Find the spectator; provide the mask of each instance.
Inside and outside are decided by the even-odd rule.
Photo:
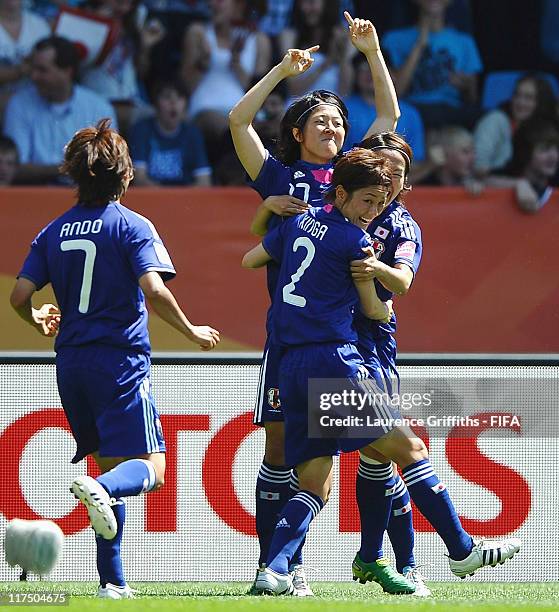
[[[483,184],[474,178],[474,144],[472,134],[464,128],[457,126],[445,126],[439,133],[431,132],[429,146],[431,163],[433,168],[430,173],[421,180],[421,185],[442,186],[462,186],[474,195],[479,194],[483,188]]]
[[[214,165],[220,154],[219,147],[223,137],[228,129],[228,113],[234,105],[244,94],[254,79],[265,73],[269,69],[271,58],[271,46],[268,37],[264,34],[252,31],[246,24],[251,12],[250,3],[246,0],[208,0],[212,15],[210,24],[205,25],[194,23],[187,29],[184,40],[181,73],[183,81],[191,95],[189,111],[191,117],[201,129],[205,138],[210,160]],[[240,20],[243,25],[237,27]]]
[[[280,125],[286,109],[286,98],[280,85],[275,88],[268,96],[256,118],[254,126],[264,145],[264,147],[274,155],[276,151],[276,147],[280,132]]]
[[[53,36],[41,40],[36,44],[31,57],[31,85],[15,93],[9,100],[5,115],[4,132],[14,140],[18,148],[21,164],[17,176],[19,182],[32,183],[55,182],[59,177],[58,167],[62,160],[64,147],[78,129],[98,123],[100,118],[109,117],[116,126],[116,120],[111,105],[98,95],[75,83],[79,65],[79,54],[74,44],[64,38]]]
[[[154,90],[154,105],[157,115],[142,120],[132,127],[130,135],[130,149],[135,168],[135,184],[140,186],[153,185],[184,185],[207,186],[211,185],[211,170],[208,163],[202,135],[196,126],[185,122],[187,95],[182,85],[178,83],[167,81],[159,84]]]
[[[1,96],[0,103],[0,111],[3,110],[8,97],[15,89],[16,85],[22,82],[29,72],[29,56],[36,42],[50,35],[50,28],[47,22],[41,17],[27,10],[23,10],[22,0],[0,0],[0,92]]]
[[[288,81],[288,92],[291,97],[299,97],[313,90],[326,90],[334,92],[341,96],[349,95],[352,84],[352,72],[351,59],[354,47],[350,44],[346,29],[341,25],[339,17],[339,0],[294,0],[293,10],[292,28],[286,30],[278,37],[281,57],[290,48],[304,49],[320,44],[320,51],[313,53],[313,69]]]
[[[419,5],[419,14],[417,22],[413,27],[387,32],[383,44],[389,55],[394,71],[394,80],[397,92],[420,111],[426,128],[439,127],[449,124],[456,124],[472,128],[479,113],[477,104],[478,100],[477,75],[482,69],[482,63],[474,39],[469,35],[458,31],[445,25],[445,14],[450,0],[413,0]]]
[[[513,148],[512,141],[514,131],[524,122],[532,117],[539,117],[559,123],[559,119],[556,108],[556,101],[552,88],[545,78],[532,74],[526,74],[517,81],[512,98],[500,107],[489,112],[480,119],[474,131],[474,137],[476,153],[476,171],[482,176],[496,170],[501,169],[511,160]]]
[[[355,73],[354,93],[345,100],[351,122],[350,129],[345,141],[345,149],[349,148],[362,140],[376,115],[374,87],[370,69],[364,54],[359,54],[352,60]],[[400,100],[399,104],[401,115],[398,121],[396,131],[404,136],[414,152],[414,163],[423,161],[425,156],[424,131],[420,113],[412,106]]]
[[[515,133],[513,139],[513,156],[507,167],[503,170],[502,175],[492,175],[487,178],[486,184],[498,187],[515,188],[518,206],[527,212],[537,212],[548,200],[552,192],[552,187],[557,185],[557,174],[559,167],[559,131],[557,124],[538,117],[533,117],[523,123]]]
[[[137,16],[138,0],[90,0],[86,6],[98,14],[115,20],[120,26],[120,35],[101,66],[97,66],[86,69],[82,76],[82,83],[111,102],[117,113],[121,131],[125,133],[127,129],[146,105],[141,98],[138,78],[142,78],[149,72],[150,52],[153,46],[163,38],[164,32],[160,22],[153,20],[140,29],[137,24]]]
[[[15,177],[18,165],[18,153],[17,148],[14,142],[11,138],[4,136],[0,136],[0,186],[8,186],[12,184]]]

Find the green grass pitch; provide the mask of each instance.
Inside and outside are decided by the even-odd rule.
[[[364,586],[353,583],[312,583],[317,597],[308,599],[299,599],[292,597],[253,597],[245,595],[249,585],[244,583],[132,583],[132,587],[137,590],[136,599],[115,602],[95,599],[96,585],[92,583],[63,582],[57,583],[43,581],[26,583],[12,582],[0,583],[0,608],[6,610],[15,606],[5,604],[7,594],[24,592],[35,593],[66,593],[70,595],[69,606],[47,606],[52,610],[77,610],[84,612],[91,610],[152,610],[160,612],[183,610],[190,612],[214,612],[246,610],[250,612],[324,612],[356,612],[365,611],[386,612],[411,611],[418,612],[474,610],[478,612],[549,610],[559,610],[559,583],[478,583],[471,581],[444,583],[429,583],[433,591],[433,597],[426,599],[416,598],[412,596],[385,596],[378,586],[369,584]],[[43,604],[30,609],[47,609]]]

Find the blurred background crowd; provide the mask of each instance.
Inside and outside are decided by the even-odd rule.
[[[477,195],[487,186],[514,188],[520,207],[531,212],[544,206],[559,178],[559,0],[293,0],[9,0],[0,0],[0,110],[4,126],[0,142],[0,184],[58,184],[63,147],[75,131],[108,115],[129,142],[136,171],[135,185],[243,185],[246,178],[234,152],[228,129],[228,112],[247,90],[281,58],[287,49],[320,45],[311,71],[283,83],[270,95],[254,125],[267,147],[273,152],[282,114],[292,99],[314,89],[328,89],[345,98],[351,127],[346,139],[346,149],[359,142],[375,114],[375,94],[367,62],[350,44],[342,11],[373,21],[398,94],[401,112],[398,128],[414,148],[415,162],[411,180],[415,185],[460,186]]]

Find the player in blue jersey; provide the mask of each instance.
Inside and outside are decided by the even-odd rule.
[[[138,495],[163,486],[165,466],[165,442],[150,386],[150,350],[145,299],[166,322],[205,350],[213,349],[219,341],[219,333],[211,327],[191,325],[164,282],[175,276],[175,268],[151,221],[119,204],[134,174],[126,143],[105,118],[97,126],[78,130],[66,148],[62,169],[78,186],[78,203],[42,230],[34,240],[11,296],[11,304],[22,318],[48,336],[58,330],[55,346],[58,388],[65,413],[77,446],[73,464],[91,453],[103,474],[96,479],[83,475],[72,482],[71,491],[87,508],[91,524],[96,534],[97,566],[100,577],[99,597],[115,599],[132,597],[132,592],[124,580],[120,551],[125,515],[124,497]],[[32,306],[32,295],[48,283],[52,285],[61,313],[50,304],[36,310]]]
[[[286,461],[298,469],[300,490],[286,505],[282,514],[286,524],[277,523],[265,567],[257,574],[256,591],[276,593],[291,588],[292,580],[286,571],[302,543],[309,524],[327,499],[331,481],[332,456],[340,450],[352,451],[367,445],[370,439],[350,440],[309,438],[307,427],[307,383],[312,378],[354,378],[364,371],[364,363],[355,346],[357,335],[353,327],[353,311],[359,300],[365,316],[380,319],[385,317],[386,307],[377,297],[372,278],[353,285],[348,264],[355,257],[364,257],[363,248],[370,248],[370,240],[364,230],[386,205],[391,168],[382,157],[369,151],[354,149],[340,159],[334,168],[332,190],[334,205],[311,209],[306,213],[290,219],[267,234],[262,243],[245,256],[244,265],[252,267],[263,265],[272,257],[282,264],[273,308],[272,329],[273,338],[283,349],[280,371],[281,398],[285,417],[285,443]],[[380,568],[382,584],[393,593],[413,593],[414,585],[386,565]],[[381,514],[388,520],[390,498],[383,493],[375,519]]]
[[[258,575],[256,586],[263,592],[278,594],[293,592],[289,563],[304,540],[309,524],[322,508],[329,494],[332,463],[331,456],[338,449],[351,450],[350,446],[337,441],[308,438],[307,421],[308,382],[311,378],[355,377],[364,362],[354,346],[350,345],[350,357],[340,344],[344,339],[350,343],[356,340],[351,309],[343,310],[352,301],[339,267],[347,255],[348,242],[330,230],[328,220],[329,209],[325,207],[294,218],[267,235],[264,242],[245,256],[244,264],[251,268],[261,266],[271,257],[281,261],[281,271],[274,308],[273,333],[284,349],[280,370],[280,379],[286,417],[286,460],[297,466],[301,490],[286,504],[277,523],[265,568]],[[485,540],[475,541],[463,528],[448,493],[431,466],[425,444],[407,427],[395,426],[366,446],[359,447],[365,458],[377,451],[388,460],[383,464],[364,462],[362,468],[375,486],[384,492],[383,496],[375,495],[376,503],[370,510],[383,533],[388,524],[396,482],[391,460],[401,467],[413,501],[442,538],[448,550],[450,570],[457,576],[471,575],[479,568],[504,563],[520,550],[520,541],[514,537],[500,541]],[[374,152],[354,149],[337,162],[332,181],[337,206],[346,219],[363,228],[367,215],[358,209],[365,201],[363,195],[372,196],[371,187],[362,190],[355,167],[367,166],[367,155],[377,160]],[[356,281],[363,315],[376,319],[368,299],[379,300],[375,290],[370,287],[371,277]],[[354,564],[354,577],[381,582],[379,572],[388,568],[384,563]],[[413,593],[417,585],[400,575],[400,593]],[[362,533],[362,543],[373,539],[370,533]],[[326,234],[336,239],[335,245],[325,241]],[[371,522],[361,523],[362,532],[370,528]],[[361,294],[364,287],[369,287],[370,296]],[[356,239],[363,249],[367,243]]]
[[[365,259],[357,260],[351,265],[355,280],[375,279],[377,293],[383,301],[392,299],[394,293],[401,295],[407,293],[418,270],[422,252],[421,230],[409,212],[402,204],[402,195],[410,189],[407,180],[413,156],[412,149],[402,137],[392,131],[369,136],[361,145],[386,157],[392,163],[392,182],[389,204],[382,214],[375,218],[367,230],[370,236],[374,253]],[[357,348],[377,380],[381,379],[388,394],[399,393],[398,376],[396,368],[396,343],[392,335],[396,330],[396,319],[394,314],[390,322],[382,323],[369,320],[357,310],[354,323],[358,336]],[[416,584],[415,596],[429,596],[430,592],[416,566],[414,555],[414,533],[410,495],[405,485],[395,468],[396,485],[392,500],[391,515],[387,530],[395,555],[397,570]],[[356,482],[356,494],[362,522],[369,523],[368,541],[363,542],[354,564],[354,568],[361,566],[360,577],[369,565],[382,558],[382,535],[379,526],[374,524],[375,489],[377,485],[374,475],[386,469],[387,459],[370,448],[361,453]]]
[[[326,91],[316,91],[294,102],[288,109],[282,121],[277,160],[266,150],[252,125],[255,115],[276,85],[284,79],[302,74],[312,66],[312,54],[318,47],[303,50],[293,49],[239,101],[230,114],[230,127],[238,156],[251,180],[251,184],[264,199],[253,220],[252,231],[260,236],[279,225],[283,217],[304,212],[309,204],[322,206],[322,197],[330,182],[334,157],[341,151],[348,126],[346,106],[337,95]],[[254,423],[264,426],[266,434],[265,453],[258,477],[256,491],[256,521],[260,547],[259,566],[265,561],[278,514],[297,487],[296,474],[285,464],[283,416],[278,382],[279,350],[268,338],[265,346]],[[353,19],[346,13],[352,44],[365,55],[371,68],[379,113],[367,133],[371,134],[395,128],[399,113],[396,94],[380,49],[377,35],[372,24],[367,20]],[[313,594],[306,582],[299,555],[294,561],[293,569],[297,594],[303,596]],[[273,299],[279,269],[276,263],[270,262],[267,267],[269,298]],[[267,332],[270,330],[271,308],[268,313]]]

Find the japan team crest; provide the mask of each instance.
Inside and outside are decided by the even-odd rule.
[[[275,388],[269,388],[267,394],[267,398],[269,406],[274,410],[281,410],[281,403],[279,395],[279,389]]]

